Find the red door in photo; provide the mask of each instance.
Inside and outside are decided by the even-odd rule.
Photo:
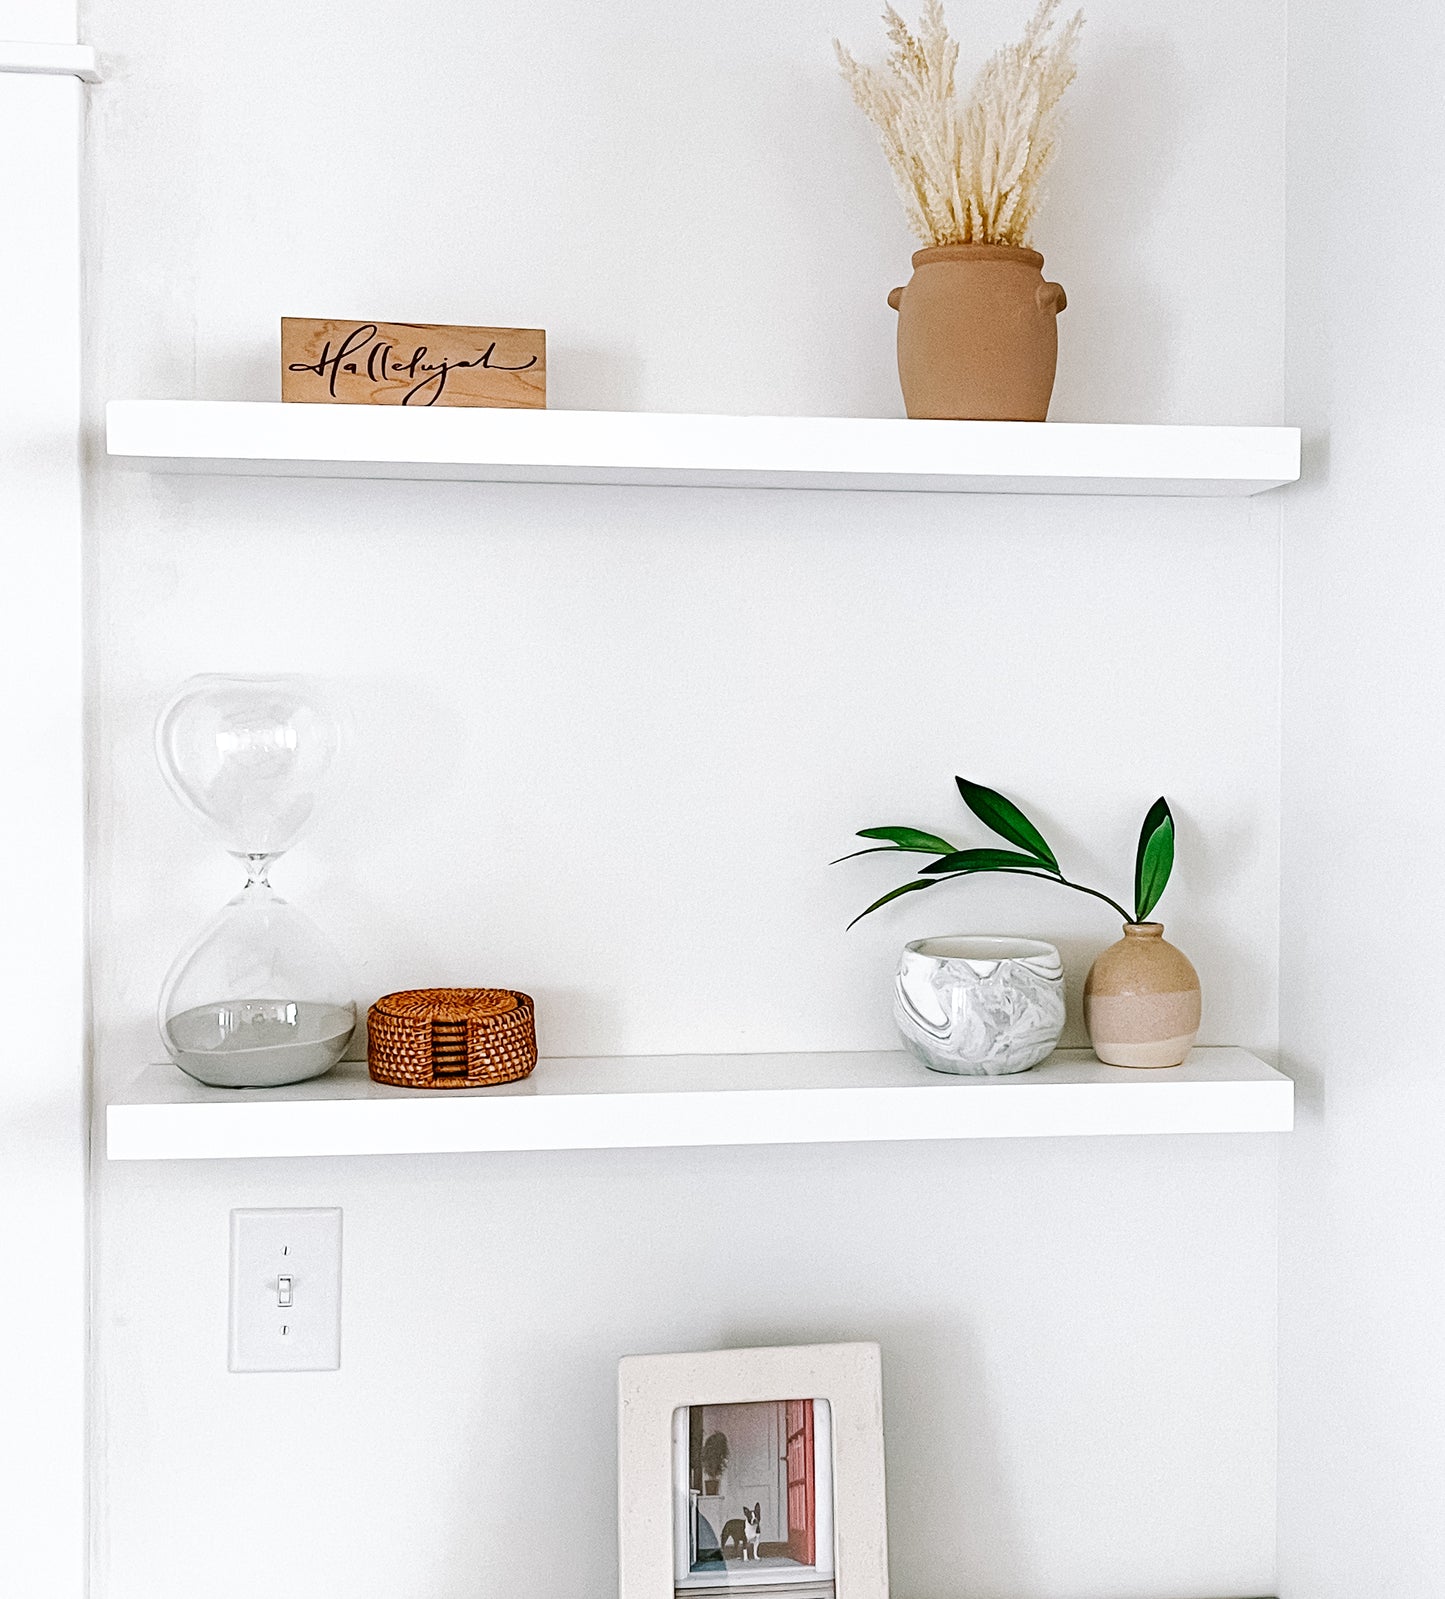
[[[788,1533],[788,1557],[809,1567],[815,1564],[815,1528],[816,1522],[814,1452],[814,1403],[811,1399],[785,1402]]]

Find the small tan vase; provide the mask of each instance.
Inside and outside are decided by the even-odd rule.
[[[1043,257],[1035,251],[1003,245],[961,244],[923,248],[912,256],[914,271],[910,283],[889,293],[888,302],[898,313],[898,366],[907,415],[912,418],[1045,421],[1057,368],[1057,314],[1066,307],[1063,287],[1043,280]]]
[[[1086,978],[1083,1003],[1085,1022],[1096,1055],[1107,1065],[1136,1068],[1161,1068],[1181,1065],[1195,1042],[1201,1018],[1200,986],[1194,967],[1183,953],[1163,939],[1162,923],[1125,923],[1124,937],[1099,955]]]

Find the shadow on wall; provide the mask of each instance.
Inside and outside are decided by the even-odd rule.
[[[986,1375],[973,1335],[958,1317],[895,1323],[874,1316],[863,1326],[821,1324],[812,1319],[790,1328],[773,1323],[723,1327],[719,1347],[877,1339],[882,1348],[890,1580],[895,1592],[929,1598],[925,1572],[971,1573],[1007,1570],[1017,1592],[1035,1592],[1043,1576],[1033,1568],[1013,1508],[1029,1490],[1028,1478],[1011,1470],[996,1423],[984,1407]],[[968,1425],[952,1431],[937,1424],[940,1408],[965,1411]],[[966,1513],[959,1514],[960,1484],[970,1485]],[[912,1551],[925,1551],[916,1570]]]
[[[608,347],[586,342],[568,342],[564,317],[555,318],[551,341],[565,356],[549,380],[553,386],[549,402],[556,409],[584,409],[633,410],[642,409],[644,361],[640,346]]]
[[[1065,283],[1070,308],[1060,322],[1061,354],[1050,420],[1156,422],[1170,418],[1178,379],[1170,354],[1179,344],[1179,311],[1149,287],[1152,273],[1133,264],[1155,229],[1158,207],[1179,167],[1185,121],[1195,111],[1187,105],[1187,79],[1179,65],[1177,51],[1162,34],[1116,45],[1107,56],[1091,57],[1086,29],[1084,65],[1072,90],[1066,125],[1034,240],[1048,260],[1048,275]],[[1187,294],[1189,285],[1180,282],[1176,293]]]

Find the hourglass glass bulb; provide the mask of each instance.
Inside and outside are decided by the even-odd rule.
[[[265,1087],[306,1080],[331,1069],[341,1058],[354,1030],[356,1013],[344,964],[313,922],[272,890],[263,866],[179,954],[162,987],[159,1004],[160,1028],[168,1053],[182,1069],[202,1082],[221,1087]]]
[[[341,717],[317,684],[296,675],[255,676],[208,674],[189,679],[161,713],[156,728],[157,755],[164,775],[179,799],[233,855],[274,857],[291,847],[308,822],[339,759],[345,741]]]
[[[332,774],[342,747],[342,721],[316,686],[297,676],[253,677],[211,675],[191,679],[164,709],[157,723],[157,747],[163,773],[179,798],[247,869],[246,885],[179,954],[162,988],[158,1013],[162,1038],[176,1065],[203,1082],[222,1087],[262,1087],[306,1080],[330,1069],[340,1059],[354,1030],[356,1014],[346,969],[316,925],[273,891],[268,876],[273,860],[294,842],[313,813],[324,778]]]

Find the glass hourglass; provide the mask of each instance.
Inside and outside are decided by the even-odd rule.
[[[270,865],[304,832],[328,776],[334,777],[343,742],[343,722],[316,686],[300,676],[212,675],[190,678],[162,711],[156,725],[158,760],[172,790],[246,870],[245,885],[178,955],[163,984],[159,1004],[160,1029],[166,1049],[179,1068],[203,1083],[229,1088],[278,1086],[317,1077],[339,1062],[356,1024],[350,979],[339,957],[312,921],[276,894],[269,882]]]

